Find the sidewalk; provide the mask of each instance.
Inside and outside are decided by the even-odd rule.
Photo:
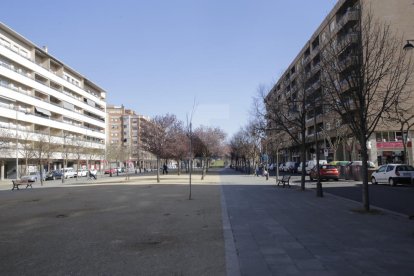
[[[326,194],[324,198],[317,198],[313,190],[300,191],[297,187],[287,188],[275,187],[273,181],[268,182],[262,178],[242,175],[237,176],[236,184],[232,184],[234,176],[222,176],[222,181],[226,183],[223,188],[234,244],[238,257],[240,274],[245,275],[383,275],[412,275],[414,270],[414,222],[388,213],[374,214],[364,214],[356,211],[361,208],[361,204]]]

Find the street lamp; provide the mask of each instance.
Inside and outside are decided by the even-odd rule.
[[[414,45],[410,42],[413,42],[414,40],[414,39],[409,39],[411,40],[407,40],[407,42],[404,46],[403,49],[406,50],[412,50],[414,47]]]

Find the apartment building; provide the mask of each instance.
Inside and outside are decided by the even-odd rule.
[[[63,165],[76,167],[79,162],[84,166],[88,165],[98,168],[104,158],[105,142],[106,92],[96,84],[48,53],[47,48],[37,46],[4,24],[0,22],[0,138],[2,148],[0,152],[1,168],[1,178],[14,178],[19,177],[30,170],[37,170],[40,161],[46,169],[60,169]],[[47,144],[48,153],[38,148]]]
[[[141,127],[143,120],[148,121],[150,118],[138,114],[133,110],[125,108],[123,105],[119,106],[113,105],[107,105],[106,109],[107,113],[107,161],[112,163],[112,167],[126,166],[139,169],[152,168],[154,163],[154,158],[152,154],[142,149],[141,138]]]
[[[331,41],[336,40],[336,47],[343,47],[341,61],[344,66],[350,66],[353,57],[343,54],[352,51],[346,51],[346,47],[353,47],[358,41],[358,24],[361,19],[361,14],[369,10],[374,17],[387,22],[390,26],[392,31],[408,40],[414,38],[414,30],[411,25],[414,12],[414,7],[412,1],[406,0],[339,0],[307,42],[268,94],[267,100],[275,101],[282,96],[295,96],[301,90],[305,93],[307,101],[306,125],[307,159],[314,158],[315,154],[319,155],[320,159],[333,159],[334,153],[323,137],[322,131],[345,127],[340,121],[327,123],[326,118],[330,118],[329,109],[317,104],[312,105],[313,101],[318,101],[322,95],[321,78],[324,68],[321,68],[321,57],[322,49]],[[397,125],[393,126],[379,125],[374,134],[369,138],[368,147],[369,160],[377,164],[382,164],[386,162],[401,162],[414,161],[414,156],[410,141],[408,144],[408,156],[404,155],[402,138],[407,135],[410,140],[414,132],[402,133]],[[349,143],[343,142],[335,153],[336,160],[360,160],[360,147],[356,141]],[[282,150],[282,161],[300,161],[300,149],[298,145],[294,145],[289,137],[285,137],[287,142],[281,144]],[[316,139],[318,144],[319,152],[312,154],[316,147]]]

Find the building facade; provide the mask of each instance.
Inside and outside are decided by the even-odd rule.
[[[154,166],[153,155],[142,149],[141,137],[142,127],[142,122],[150,120],[147,117],[137,114],[134,110],[128,109],[123,106],[107,105],[106,109],[107,113],[107,161],[111,163],[111,167],[127,166],[139,170],[152,168]]]
[[[389,1],[385,0],[339,0],[301,50],[271,90],[266,100],[277,101],[282,96],[286,97],[297,96],[301,89],[306,96],[306,128],[305,133],[307,144],[307,159],[315,158],[315,154],[318,154],[320,159],[337,160],[361,160],[360,154],[361,148],[349,133],[339,147],[334,151],[323,137],[328,129],[331,136],[334,130],[347,128],[339,121],[331,120],[328,109],[321,105],[312,105],[312,101],[319,101],[323,94],[321,80],[324,68],[321,67],[322,49],[333,40],[337,41],[336,47],[343,47],[341,65],[348,66],[352,64],[352,57],[346,47],[350,47],[358,41],[358,30],[362,12],[370,11],[374,17],[386,22],[396,34],[408,40],[414,38],[414,30],[412,26],[412,16],[414,12],[412,1],[406,0]],[[388,162],[408,162],[412,164],[414,159],[411,141],[408,143],[408,154],[404,155],[403,142],[403,136],[411,140],[414,134],[414,131],[402,132],[397,125],[385,125],[379,124],[376,131],[371,136],[367,145],[368,149],[369,160],[379,165]],[[300,148],[292,143],[289,138],[285,136],[285,142],[278,145],[281,149],[282,161],[300,161]],[[319,148],[319,152],[315,152],[315,148]],[[272,129],[277,126],[268,126]]]
[[[58,169],[64,166],[93,166],[100,169],[100,164],[104,157],[105,145],[106,92],[94,83],[56,58],[50,55],[46,47],[40,48],[4,24],[0,23],[0,136],[2,149],[0,153],[1,167],[1,178],[14,178],[19,177],[30,170],[49,169]]]

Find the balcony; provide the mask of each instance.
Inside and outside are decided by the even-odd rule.
[[[359,12],[358,10],[350,9],[341,17],[340,18],[337,22],[338,28],[339,26],[338,30],[342,28],[342,27],[346,25],[350,22],[355,22],[359,20]]]

